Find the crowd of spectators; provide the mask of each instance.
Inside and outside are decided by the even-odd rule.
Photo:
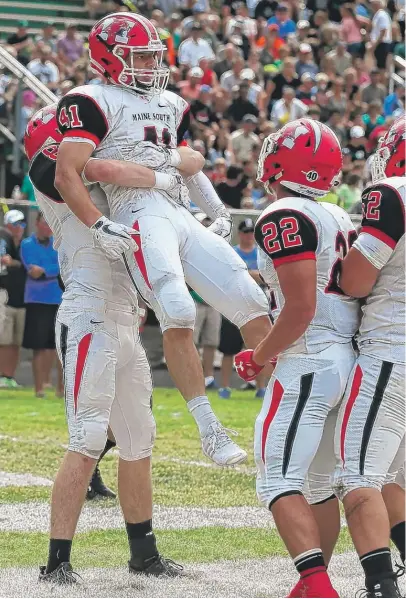
[[[90,18],[97,18],[109,11],[139,11],[155,23],[167,48],[166,59],[171,72],[168,89],[177,92],[190,102],[193,119],[190,144],[206,157],[205,171],[217,188],[221,199],[232,208],[263,208],[270,200],[254,178],[262,140],[287,122],[305,115],[326,123],[335,131],[343,146],[344,165],[342,186],[327,198],[350,210],[366,177],[365,163],[382,133],[398,113],[404,110],[405,86],[399,85],[389,94],[389,83],[394,54],[404,57],[404,2],[397,0],[356,0],[353,4],[330,0],[310,0],[303,5],[297,0],[246,0],[228,0],[221,2],[214,0],[119,0],[107,4],[101,0],[88,0],[86,7]],[[79,32],[75,22],[68,22],[63,33],[57,33],[53,22],[46,22],[40,35],[30,36],[27,32],[28,22],[21,21],[15,33],[6,40],[5,47],[59,97],[75,86],[101,80],[88,69],[86,34]],[[0,120],[12,129],[14,125],[14,106],[17,81],[4,69],[0,74]],[[27,88],[22,95],[21,130],[40,103],[33,92]],[[32,195],[27,188],[23,197]]]

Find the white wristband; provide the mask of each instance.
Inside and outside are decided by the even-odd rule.
[[[168,165],[176,168],[180,165],[181,161],[181,157],[179,153],[176,149],[173,149],[169,150],[169,158]]]
[[[153,187],[153,188],[163,190],[167,190],[173,183],[173,175],[171,175],[164,173],[155,171],[155,183]]]

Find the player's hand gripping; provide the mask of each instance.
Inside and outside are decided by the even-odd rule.
[[[90,229],[96,241],[107,256],[111,259],[116,260],[121,258],[124,253],[131,252],[135,252],[139,249],[134,237],[139,234],[129,227],[112,221],[102,215]]]
[[[231,239],[232,233],[232,219],[230,214],[226,213],[218,217],[214,221],[208,228],[210,230],[217,235],[222,236],[228,243]]]
[[[253,358],[254,350],[249,349],[240,352],[235,356],[234,361],[237,373],[239,377],[248,382],[254,380],[263,369],[265,367],[257,364]]]

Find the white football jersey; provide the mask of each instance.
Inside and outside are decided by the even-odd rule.
[[[64,140],[87,141],[94,146],[94,157],[108,159],[124,160],[147,166],[152,166],[149,155],[137,147],[140,142],[149,142],[153,145],[174,148],[180,144],[189,126],[189,106],[187,102],[172,92],[166,91],[151,98],[146,98],[135,91],[118,86],[102,84],[77,87],[62,98],[58,105],[57,114],[59,126],[64,136]],[[141,198],[149,198],[152,202],[155,193],[163,193],[153,190],[122,187],[103,183],[102,187],[106,193],[112,215],[117,213],[117,209],[126,201],[131,200],[132,204]],[[165,172],[176,174],[177,170],[172,167],[166,167]]]
[[[392,362],[405,363],[405,205],[406,177],[390,177],[366,188],[362,195],[363,217],[359,236],[354,245],[374,267],[380,270],[377,280],[362,309],[363,313],[358,341],[361,352]]]
[[[138,309],[137,295],[123,264],[120,260],[112,263],[107,258],[102,249],[98,247],[91,232],[69,209],[54,186],[56,160],[58,145],[54,144],[45,148],[35,156],[30,166],[29,175],[33,184],[37,201],[45,218],[53,233],[54,239],[54,246],[58,253],[61,277],[65,286],[64,299],[72,299],[78,296],[93,297],[120,304],[134,306],[134,310]],[[109,216],[108,204],[105,194],[98,185],[94,185],[89,190],[93,202],[104,215]]]
[[[264,210],[257,221],[255,229],[255,238],[260,247],[258,265],[261,275],[271,291],[271,309],[273,319],[277,318],[284,304],[284,299],[277,275],[278,266],[285,263],[311,259],[316,260],[317,270],[317,306],[315,316],[303,336],[287,349],[285,353],[317,353],[333,343],[347,343],[351,340],[358,328],[360,320],[360,310],[358,301],[345,295],[338,285],[341,262],[356,238],[354,226],[348,214],[337,206],[308,199],[287,197],[277,201]],[[296,293],[302,293],[299,287]]]

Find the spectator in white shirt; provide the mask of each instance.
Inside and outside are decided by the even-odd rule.
[[[283,88],[283,95],[281,99],[275,102],[271,114],[271,120],[277,129],[283,127],[287,122],[302,118],[306,114],[308,109],[306,105],[295,97],[295,90],[292,88],[287,86]]]
[[[384,0],[371,0],[371,7],[374,14],[372,21],[372,26],[370,34],[371,45],[375,55],[377,66],[380,70],[386,70],[387,57],[391,50],[392,36],[392,24],[390,16],[383,8],[385,5]]]
[[[247,99],[253,104],[257,107],[259,97],[262,91],[262,89],[258,84],[254,83],[255,77],[255,72],[250,68],[244,68],[241,72],[240,76],[242,81],[246,81],[249,83],[249,87]]]
[[[239,56],[234,58],[232,62],[232,66],[231,70],[224,72],[220,78],[220,86],[226,90],[230,95],[234,86],[241,84],[241,73],[245,65],[245,60]]]
[[[39,58],[33,60],[28,63],[27,67],[29,71],[51,90],[56,90],[58,86],[60,76],[58,67],[51,61],[52,51],[49,46],[43,46],[39,51]]]
[[[181,43],[178,52],[178,59],[180,64],[185,66],[194,67],[199,65],[199,60],[202,58],[206,58],[209,60],[214,60],[215,56],[209,43],[202,38],[202,27],[199,22],[195,22],[191,29],[191,36]]]

